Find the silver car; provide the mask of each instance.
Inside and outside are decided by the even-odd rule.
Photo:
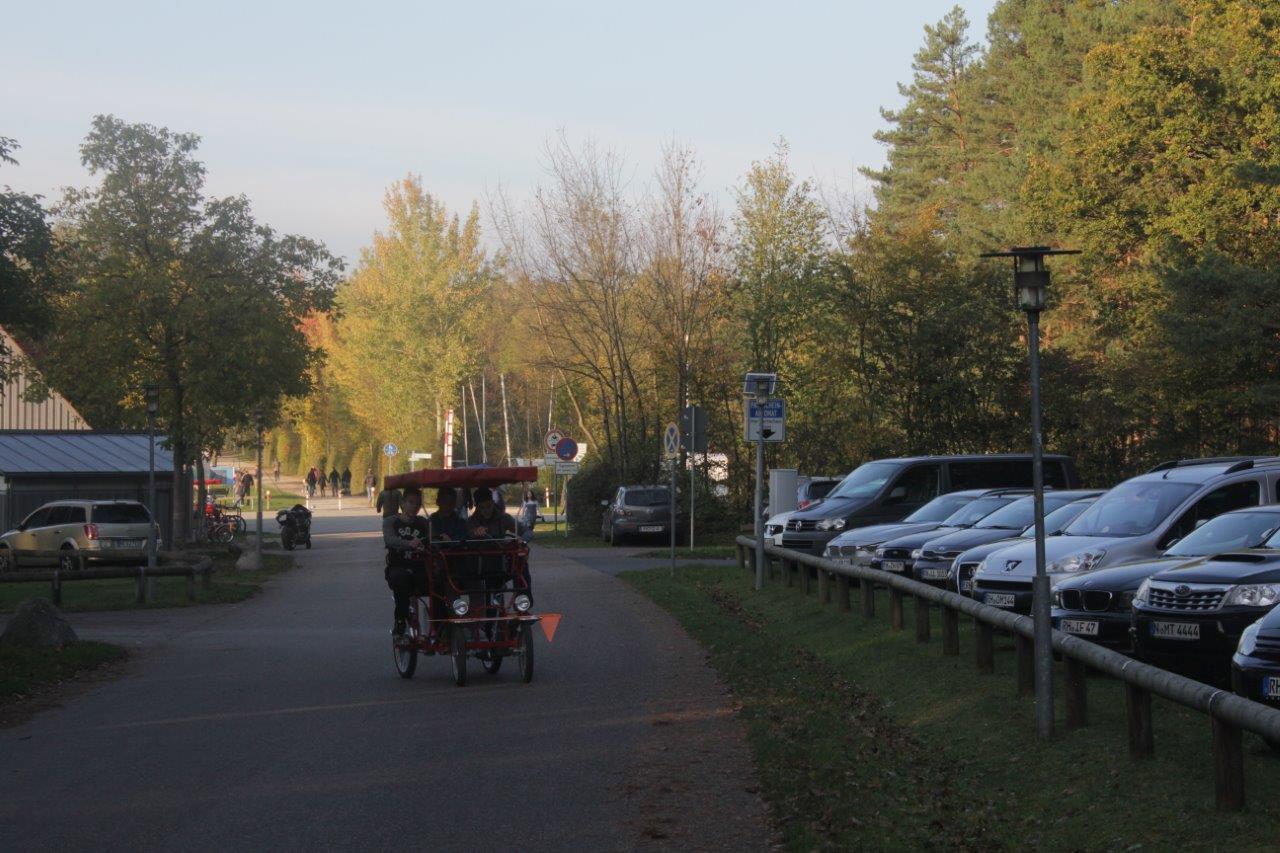
[[[17,528],[0,535],[0,572],[15,569],[19,558],[24,565],[57,564],[66,572],[80,567],[80,551],[88,559],[98,561],[135,559],[137,552],[146,549],[149,529],[153,527],[149,510],[142,504],[134,501],[64,500],[45,504],[27,516]],[[22,557],[14,552],[29,551],[60,551],[58,559]],[[159,529],[156,525],[156,536],[159,541]]]

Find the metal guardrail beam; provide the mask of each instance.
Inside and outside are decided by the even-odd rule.
[[[148,583],[150,579],[164,577],[184,577],[188,578],[187,597],[189,601],[196,601],[195,577],[201,575],[204,589],[209,589],[214,568],[211,558],[204,555],[189,555],[182,552],[161,552],[160,556],[171,562],[148,572],[145,564],[146,554],[145,550],[127,551],[123,550],[108,552],[113,556],[126,556],[144,561],[141,565],[98,568],[85,568],[86,561],[91,558],[87,552],[77,551],[76,555],[80,568],[64,572],[60,567],[41,571],[16,571],[0,574],[0,583],[47,582],[51,584],[51,597],[54,604],[62,604],[62,583],[76,580],[133,579],[137,582],[137,604],[151,600],[155,597]],[[67,555],[67,551],[53,550],[18,550],[11,552],[14,557],[57,560]]]
[[[1086,724],[1085,687],[1080,665],[1091,668],[1120,680],[1126,687],[1131,754],[1141,758],[1153,753],[1149,695],[1155,695],[1211,717],[1218,809],[1232,811],[1244,807],[1243,760],[1240,731],[1251,732],[1280,745],[1280,714],[1279,710],[1143,662],[1055,629],[1051,638],[1052,647],[1068,662],[1068,726],[1072,728]],[[915,580],[874,569],[841,564],[816,556],[765,544],[764,551],[768,561],[779,560],[788,585],[792,566],[803,566],[804,590],[808,591],[808,567],[830,577],[857,580],[862,585],[863,615],[873,615],[874,587],[888,587],[897,596],[912,595],[918,604],[929,603],[973,617],[978,627],[977,665],[986,671],[991,653],[989,629],[1000,629],[1029,640],[1034,634],[1033,620]],[[745,569],[755,543],[752,537],[738,536],[737,540],[739,565]],[[927,642],[927,611],[918,617],[917,638]],[[954,647],[946,642],[943,651],[952,655]]]

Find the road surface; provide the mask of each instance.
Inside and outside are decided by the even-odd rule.
[[[539,635],[534,683],[521,685],[511,666],[492,678],[473,663],[468,687],[453,687],[447,658],[421,658],[413,681],[396,677],[389,650],[390,600],[382,578],[377,519],[364,508],[326,515],[322,507],[312,551],[299,552],[299,565],[250,602],[230,606],[72,617],[83,636],[125,642],[139,649],[122,679],[96,686],[16,727],[0,730],[0,847],[10,850],[388,849],[398,847],[474,850],[501,846],[518,850],[766,849],[771,838],[740,726],[700,649],[667,616],[621,581],[572,558],[572,552],[538,549],[534,563],[538,610],[565,614],[553,645]]]

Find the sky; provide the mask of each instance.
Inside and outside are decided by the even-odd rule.
[[[642,192],[665,142],[691,146],[703,162],[702,187],[730,207],[733,190],[752,161],[769,157],[778,138],[788,140],[793,170],[831,191],[868,195],[856,167],[883,163],[884,151],[871,135],[883,125],[878,109],[901,103],[896,83],[909,79],[911,58],[922,42],[924,25],[941,19],[955,0],[704,1],[623,3],[579,0],[384,3],[274,2],[96,2],[15,3],[6,10],[0,30],[0,135],[18,139],[20,166],[0,168],[0,183],[55,199],[64,187],[91,183],[77,149],[97,113],[199,134],[209,194],[249,196],[258,218],[280,231],[314,237],[353,262],[384,220],[380,201],[387,186],[408,173],[419,174],[428,190],[456,211],[482,205],[500,190],[519,203],[545,177],[545,143],[561,131],[574,143],[591,140],[626,157],[636,192]],[[994,0],[964,0],[974,40],[981,40]]]

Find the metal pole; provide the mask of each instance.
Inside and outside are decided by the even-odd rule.
[[[764,553],[762,517],[763,509],[764,444],[764,400],[757,399],[759,426],[759,433],[757,439],[755,503],[754,514],[754,532],[756,556],[755,563],[755,590],[763,590],[764,566]]]
[[[691,451],[688,457],[690,465],[690,504],[689,527],[689,546],[691,550],[695,547],[695,508],[696,486],[696,460],[693,452]],[[693,429],[696,437],[696,423]]]
[[[1035,671],[1035,711],[1037,736],[1043,740],[1051,739],[1054,728],[1050,602],[1050,585],[1046,570],[1044,512],[1043,453],[1041,417],[1039,346],[1039,311],[1028,311],[1031,387],[1035,549],[1035,576],[1033,582],[1033,604]]]
[[[263,543],[262,471],[263,453],[263,429],[260,417],[257,426],[257,462],[256,485],[256,510],[257,532],[255,548],[259,567],[261,566]]]
[[[148,493],[149,509],[151,516],[148,543],[147,566],[149,574],[157,568],[156,505],[155,464],[155,444],[154,413],[152,409],[152,391],[147,391],[149,452]]]
[[[670,458],[671,476],[669,501],[670,505],[670,570],[671,578],[675,577],[676,520],[676,490],[677,480],[676,476],[678,459],[678,455]]]

